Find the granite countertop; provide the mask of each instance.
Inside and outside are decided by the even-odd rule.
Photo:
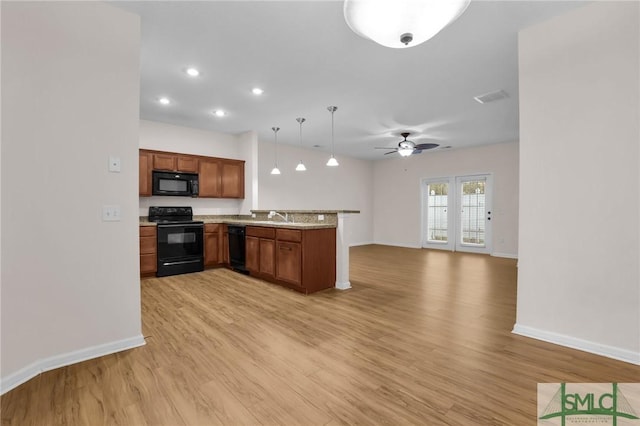
[[[271,211],[275,211],[279,213],[304,214],[327,214],[350,213],[355,213],[359,214],[361,212],[358,210],[283,210],[272,209],[268,210],[251,210],[251,212],[256,213],[268,213]]]
[[[205,219],[201,220],[206,224],[208,223],[219,224],[243,225],[280,228],[299,229],[317,229],[336,228],[335,224],[309,223],[283,222],[284,221],[268,221],[237,219]],[[157,223],[140,220],[140,226],[156,226]]]

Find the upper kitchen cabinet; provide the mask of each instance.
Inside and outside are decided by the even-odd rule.
[[[153,170],[171,171],[175,171],[193,173],[198,173],[198,157],[194,156],[169,153],[153,153]]]
[[[219,159],[212,158],[208,159],[201,159],[199,163],[199,197],[208,197],[212,198],[216,197],[220,197],[221,182],[221,172],[222,170]]]
[[[139,196],[152,196],[152,170],[191,173],[197,173],[199,177],[199,198],[244,198],[244,161],[239,160],[200,156],[158,151],[140,150]]]
[[[152,154],[141,151],[139,157],[139,196],[152,196],[152,181],[151,177],[152,165]]]
[[[221,162],[221,198],[244,198],[244,161],[223,159]]]
[[[212,158],[201,157],[199,164],[199,197],[220,198],[244,198],[244,161],[236,160]]]

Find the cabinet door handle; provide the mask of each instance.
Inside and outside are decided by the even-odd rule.
[[[291,247],[281,246],[280,245],[280,249],[283,250],[291,251],[292,249]]]

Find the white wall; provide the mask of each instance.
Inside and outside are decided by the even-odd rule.
[[[494,186],[493,195],[493,251],[496,255],[517,257],[518,237],[518,144],[514,142],[462,149],[426,152],[408,157],[377,161],[374,165],[374,239],[376,243],[412,247],[421,247],[421,196],[420,185],[422,179],[492,173]]]
[[[371,162],[342,156],[336,156],[340,165],[334,168],[325,166],[330,155],[325,152],[299,148],[291,145],[278,144],[278,165],[282,175],[271,175],[270,172],[274,166],[274,143],[260,140],[259,147],[259,197],[258,201],[259,209],[281,209],[360,210],[360,214],[352,215],[349,219],[350,232],[349,236],[351,244],[372,243],[373,205],[373,168]],[[294,169],[302,158],[307,168],[306,172],[298,172]]]
[[[1,234],[3,250],[1,254],[1,388],[4,392],[44,370],[142,344],[140,306],[138,247],[137,140],[139,120],[139,54],[140,26],[138,17],[102,3],[2,2],[2,82]],[[103,222],[100,218],[104,204],[121,205],[121,222]],[[109,155],[121,157],[122,173],[108,173]]]
[[[251,155],[253,147],[258,143],[254,132],[248,132],[237,136],[218,132],[209,131],[144,120],[140,120],[140,128],[139,145],[141,149],[157,150],[232,159],[245,160],[245,200],[253,200],[254,196],[253,174],[254,159],[246,155]],[[149,206],[192,206],[195,215],[216,214],[237,214],[241,212],[248,214],[250,209],[250,204],[246,201],[234,199],[218,199],[152,196],[139,198],[139,216],[147,216]]]
[[[639,6],[637,2],[596,2],[520,32],[520,151],[520,230],[517,319],[515,332],[633,362],[640,363],[640,254],[639,201],[640,81]]]

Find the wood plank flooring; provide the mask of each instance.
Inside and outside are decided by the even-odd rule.
[[[516,261],[480,255],[377,246],[351,248],[352,290],[340,291],[333,289],[306,296],[222,269],[181,276],[142,280],[142,315],[147,346],[47,372],[1,397],[2,425],[327,425],[536,425],[536,383],[541,382],[638,382],[640,367],[510,334],[515,321],[516,283]]]

